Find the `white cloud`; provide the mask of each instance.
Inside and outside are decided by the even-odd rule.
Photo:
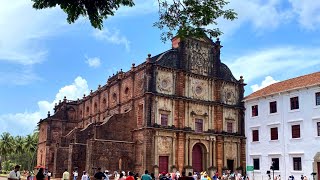
[[[106,28],[102,29],[104,30],[95,30],[93,31],[93,35],[96,39],[104,41],[115,44],[120,45],[124,45],[127,51],[130,51],[130,42],[125,36],[121,35],[119,30],[115,30],[112,32],[110,31]]]
[[[90,66],[88,67],[92,67],[95,68],[100,67],[101,63],[101,61],[99,57],[95,57],[89,58],[86,56],[85,59],[86,57],[86,61],[85,62]]]
[[[58,33],[57,30],[61,30],[61,26],[65,20],[62,15],[60,10],[56,8],[38,11],[32,8],[32,1],[8,0],[1,0],[0,5],[0,61],[5,61],[25,65],[29,65],[41,63],[48,51],[42,45],[39,40],[45,37],[53,35]]]
[[[274,80],[273,77],[269,76],[264,77],[266,78],[261,82],[261,85],[255,84],[251,86],[252,91],[254,92],[266,87],[272,84],[279,82],[278,80]]]
[[[50,36],[58,34],[62,31],[61,27],[65,20],[62,11],[55,8],[38,11],[32,8],[32,1],[14,0],[0,0],[0,62],[17,65],[20,66],[21,73],[23,73],[27,76],[35,76],[32,78],[28,78],[24,83],[23,78],[19,79],[19,84],[24,84],[29,82],[33,79],[34,80],[38,79],[33,71],[26,72],[30,70],[29,66],[41,63],[45,60],[48,53],[48,51],[44,45],[44,38]],[[0,68],[0,74],[7,74],[8,79],[14,79],[16,78],[15,74],[9,78],[10,72]],[[8,83],[13,83],[16,81],[8,81]],[[1,76],[0,81],[3,80]]]
[[[320,48],[308,48],[310,49],[295,47],[278,47],[257,51],[234,58],[226,58],[226,63],[236,77],[240,77],[240,75],[243,75],[246,82],[249,83],[256,79],[264,77],[270,75],[274,76],[274,74],[280,75],[290,73],[299,72],[308,68],[320,67]]]
[[[297,18],[299,22],[304,28],[313,30],[320,27],[320,1],[318,0],[302,0],[304,1],[298,0],[289,0],[290,4],[291,3],[293,10],[293,12],[297,14],[298,16],[298,18]]]
[[[158,10],[158,0],[134,0],[135,6],[131,7],[120,7],[118,11],[115,13],[115,17],[120,16],[131,16],[144,15],[157,12]]]
[[[47,117],[48,110],[49,112],[50,110],[52,115],[53,113],[54,104],[59,102],[59,100],[63,100],[64,96],[66,96],[68,100],[77,100],[75,99],[80,98],[85,94],[89,93],[88,85],[86,80],[79,76],[78,76],[71,85],[63,86],[56,95],[54,100],[52,102],[46,101],[42,101],[44,100],[38,102],[38,110],[35,112],[30,112],[26,111],[22,113],[10,114],[6,114],[0,115],[0,133],[8,131],[12,134],[17,135],[25,135],[31,133],[35,128],[37,124],[41,118],[43,119]]]
[[[281,1],[279,0],[270,0],[266,1],[260,0],[244,0],[242,1],[231,1],[225,8],[230,8],[236,10],[234,11],[238,14],[238,18],[233,21],[226,20],[222,18],[218,19],[218,25],[224,34],[223,37],[227,36],[231,36],[238,29],[242,26],[247,24],[248,27],[253,27],[258,34],[264,31],[268,31],[276,29],[280,24],[287,22],[292,19],[292,13],[290,9],[283,9],[279,8]],[[215,27],[214,25],[209,27]]]

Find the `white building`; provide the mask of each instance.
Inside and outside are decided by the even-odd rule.
[[[281,175],[281,180],[287,180],[290,175],[294,176],[295,180],[301,180],[301,175],[307,176],[308,180],[313,180],[312,172],[316,172],[315,180],[320,180],[320,176],[317,175],[320,173],[320,72],[306,75],[276,83],[253,93],[245,98],[245,123],[247,142],[247,165],[253,165],[255,170],[252,172],[248,172],[250,179],[259,180],[266,180],[269,178],[266,171],[270,171],[270,167],[274,160],[274,177]],[[270,177],[273,178],[273,173],[271,169]]]

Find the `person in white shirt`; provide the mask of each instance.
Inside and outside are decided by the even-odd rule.
[[[88,176],[86,172],[87,171],[83,171],[83,174],[81,180],[88,180]]]
[[[8,176],[8,180],[20,180],[21,179],[20,176],[20,171],[19,173],[20,166],[18,165],[16,165],[14,169],[14,170],[11,171]]]
[[[50,171],[49,170],[47,174],[48,180],[50,180],[51,176],[52,175]]]
[[[104,180],[109,180],[109,178],[113,175],[109,174],[109,171],[107,170],[106,169],[104,174],[105,176]]]
[[[73,180],[77,180],[78,174],[78,173],[76,169],[73,173],[73,177],[74,176]]]

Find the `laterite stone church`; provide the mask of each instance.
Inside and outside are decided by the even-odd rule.
[[[61,177],[65,168],[71,171],[77,167],[79,172],[85,171],[92,175],[97,167],[111,171],[133,171],[142,174],[145,169],[155,173],[164,171],[169,172],[174,168],[178,170],[191,169],[197,172],[210,169],[215,169],[219,172],[226,168],[233,170],[240,167],[245,167],[244,106],[242,102],[245,84],[242,78],[236,79],[228,67],[220,60],[220,51],[222,47],[219,40],[215,42],[208,38],[186,38],[182,40],[175,37],[172,41],[172,49],[155,56],[148,55],[145,62],[139,65],[132,64],[131,69],[125,73],[121,71],[109,78],[106,84],[77,100],[70,100],[64,99],[54,107],[54,114],[47,117],[39,122],[40,131],[37,158],[37,165],[45,166],[48,170],[53,172],[53,177]]]

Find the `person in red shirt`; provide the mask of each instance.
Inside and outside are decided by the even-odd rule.
[[[130,171],[129,174],[129,176],[127,176],[126,180],[134,180],[133,174],[134,176],[133,172]]]

